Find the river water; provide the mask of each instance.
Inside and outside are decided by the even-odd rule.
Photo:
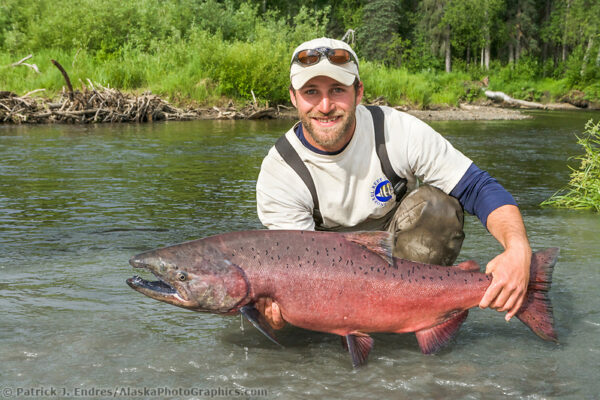
[[[255,213],[254,187],[261,159],[291,121],[201,121],[139,125],[59,126],[0,126],[0,397],[77,397],[196,398],[221,397],[302,399],[307,398],[493,399],[516,398],[539,399],[591,399],[600,396],[600,270],[600,216],[591,212],[540,208],[538,204],[568,182],[567,158],[581,152],[575,138],[589,118],[600,119],[599,113],[537,113],[529,121],[439,122],[431,124],[512,192],[521,206],[533,249],[560,246],[561,254],[555,270],[551,294],[560,344],[543,342],[516,319],[507,324],[498,312],[474,309],[452,343],[436,356],[422,356],[413,334],[374,334],[375,346],[366,367],[354,371],[338,337],[287,326],[278,336],[285,348],[279,349],[238,316],[228,317],[196,313],[153,300],[131,290],[124,281],[134,273],[127,260],[141,251],[228,231],[262,228]],[[484,265],[501,249],[474,217],[466,217],[467,237],[459,260],[474,259]]]

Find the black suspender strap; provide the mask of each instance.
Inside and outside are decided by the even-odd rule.
[[[385,142],[384,119],[384,114],[382,109],[377,106],[365,106],[371,112],[374,124],[376,150],[384,175],[389,179],[398,202],[402,199],[407,190],[407,180],[398,176],[393,169],[389,159]],[[313,217],[316,227],[322,226],[323,222],[322,215],[319,208],[319,203],[315,185],[310,172],[300,157],[284,135],[276,141],[275,147],[283,159],[301,178],[310,192],[314,204],[313,213]]]
[[[308,169],[295,150],[284,135],[277,140],[275,147],[277,151],[278,151],[284,160],[301,178],[310,192],[314,203],[313,214],[313,218],[317,227],[323,224],[323,220],[320,211],[318,198],[315,185],[311,175]]]
[[[366,106],[372,115],[374,126],[376,147],[376,151],[381,164],[382,170],[386,177],[389,179],[397,199],[395,200],[400,201],[406,192],[407,188],[407,180],[398,176],[393,169],[389,159],[385,142],[384,117],[383,110],[377,106]]]

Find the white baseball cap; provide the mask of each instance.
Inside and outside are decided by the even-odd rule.
[[[355,53],[352,49],[346,42],[334,39],[324,37],[305,42],[298,46],[294,51],[292,57],[292,63],[290,69],[290,76],[292,87],[297,90],[301,88],[311,79],[317,76],[327,76],[341,83],[346,86],[352,85],[357,77],[359,80],[358,59]],[[319,49],[319,48],[342,49],[349,51],[354,59],[347,63],[339,65],[331,63],[327,57],[322,57],[318,63],[312,65],[306,66],[294,61],[296,54],[302,50]]]

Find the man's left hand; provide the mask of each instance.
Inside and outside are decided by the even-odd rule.
[[[501,312],[507,311],[505,318],[507,322],[516,314],[522,305],[525,298],[529,280],[531,257],[531,249],[526,245],[508,249],[493,259],[486,265],[486,274],[492,274],[492,282],[488,288],[479,304],[480,308],[484,308],[489,307]]]

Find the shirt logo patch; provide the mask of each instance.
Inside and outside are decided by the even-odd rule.
[[[381,207],[385,206],[388,201],[392,199],[393,193],[393,189],[389,180],[382,178],[378,178],[373,184],[371,188],[371,198],[374,203]]]

